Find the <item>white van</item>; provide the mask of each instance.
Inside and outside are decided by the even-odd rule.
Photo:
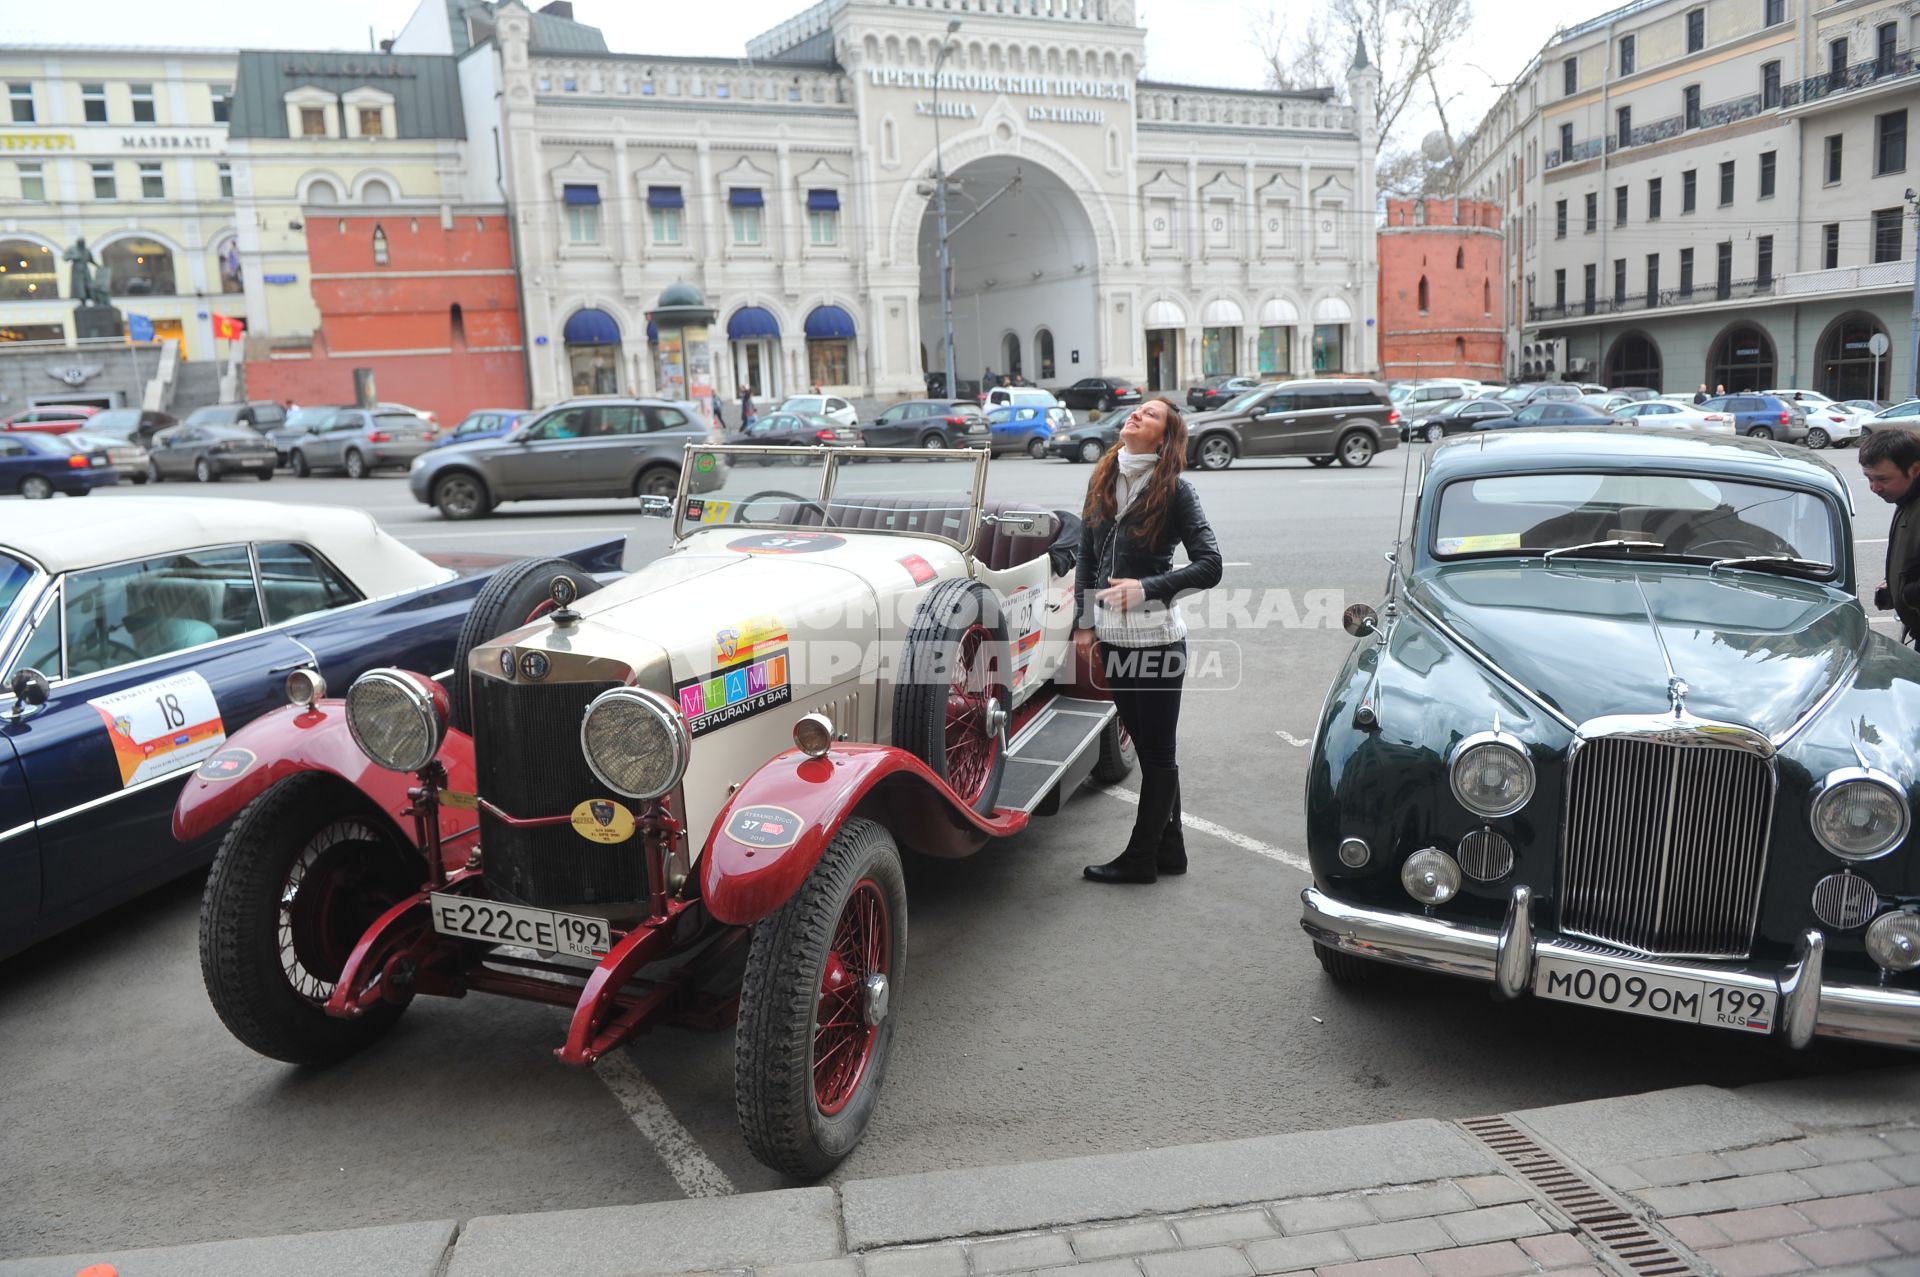
[[[1004,405],[1036,406],[1045,409],[1060,406],[1059,401],[1052,392],[1038,387],[1016,387],[1000,386],[989,389],[984,406],[989,410]]]

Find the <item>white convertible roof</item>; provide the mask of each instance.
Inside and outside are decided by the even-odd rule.
[[[355,510],[233,498],[159,496],[143,493],[99,499],[54,498],[42,501],[15,500],[0,504],[0,547],[22,554],[57,574],[119,561],[236,542],[294,541],[310,545],[343,571],[364,594],[374,597],[445,581],[457,574],[438,566],[381,530],[370,515]]]

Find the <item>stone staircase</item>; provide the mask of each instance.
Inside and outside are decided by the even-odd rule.
[[[177,418],[183,419],[195,409],[220,402],[221,365],[216,361],[204,360],[200,361],[182,362],[179,366],[172,401],[168,410]]]

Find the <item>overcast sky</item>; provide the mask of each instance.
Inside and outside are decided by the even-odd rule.
[[[369,48],[369,28],[377,39],[396,34],[415,7],[414,0],[329,0],[316,4],[235,4],[228,0],[178,0],[159,6],[148,0],[77,0],[67,4],[14,0],[0,19],[0,44],[117,44],[136,34],[141,41],[182,47]],[[1264,69],[1251,35],[1257,17],[1270,8],[1293,14],[1305,10],[1305,0],[1142,0],[1138,7],[1147,32],[1148,72],[1152,78],[1199,84],[1257,88]],[[575,0],[576,17],[603,29],[610,47],[619,52],[739,56],[748,37],[806,9],[807,0]],[[1471,128],[1499,92],[1488,82],[1513,78],[1553,32],[1560,7],[1531,0],[1474,0],[1475,29],[1452,69],[1455,86],[1467,91],[1453,117],[1455,129]],[[1583,19],[1608,6],[1599,1],[1567,7],[1568,19]],[[1410,143],[1429,125],[1423,119],[1405,133]]]

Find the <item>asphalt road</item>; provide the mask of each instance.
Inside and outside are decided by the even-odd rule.
[[[1337,626],[1345,602],[1378,602],[1406,466],[1423,448],[1386,452],[1367,470],[1312,469],[1303,462],[1246,464],[1195,479],[1229,561],[1224,588],[1246,590],[1265,626],[1223,636],[1239,644],[1239,679],[1189,691],[1181,739],[1186,810],[1220,832],[1189,832],[1193,872],[1146,889],[1103,889],[1079,880],[1080,865],[1113,855],[1126,839],[1132,806],[1089,790],[1058,815],[967,860],[910,862],[911,931],[896,1047],[876,1122],[838,1177],[855,1178],[1422,1117],[1455,1117],[1694,1083],[1730,1084],[1882,1066],[1906,1057],[1825,1046],[1797,1056],[1739,1036],[1533,1002],[1499,1006],[1479,986],[1411,976],[1359,993],[1326,983],[1297,924],[1306,746],[1327,683],[1351,642]],[[559,1011],[500,999],[420,1000],[380,1045],[332,1070],[295,1070],[251,1055],[228,1036],[209,1009],[197,972],[197,875],[0,966],[0,1258],[449,1217],[612,1204],[780,1185],[748,1155],[734,1125],[731,1035],[659,1031],[590,1073],[558,1066]],[[511,506],[484,523],[450,524],[411,500],[401,480],[292,479],[186,489],[209,499],[354,504],[422,551],[553,552],[631,530],[640,558],[665,548],[667,529],[618,502]],[[1077,507],[1089,469],[1017,458],[994,462],[989,495]],[[1860,485],[1850,452],[1825,454],[1855,480],[1865,587],[1878,581],[1887,511]],[[143,491],[124,487],[91,500],[140,500]]]

